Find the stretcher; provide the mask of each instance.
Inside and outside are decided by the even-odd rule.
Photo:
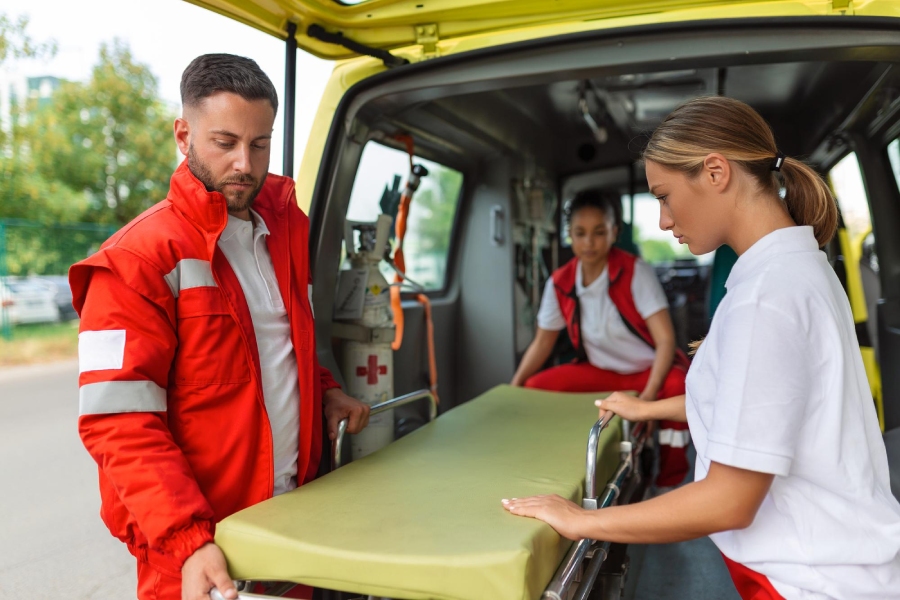
[[[616,417],[608,421],[596,421],[595,394],[567,394],[498,386],[373,454],[345,466],[302,487],[236,513],[218,524],[215,539],[227,558],[229,571],[235,580],[286,581],[369,596],[413,600],[523,600],[568,598],[580,578],[576,597],[586,598],[610,544],[586,539],[573,545],[541,521],[513,516],[502,509],[500,499],[541,494],[558,494],[591,509],[615,504],[634,467],[647,432],[640,426],[623,440],[622,422]],[[602,494],[597,493],[598,482],[608,482]]]

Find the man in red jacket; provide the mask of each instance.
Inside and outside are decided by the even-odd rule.
[[[321,455],[323,417],[332,438],[341,419],[350,418],[348,432],[358,432],[368,423],[368,406],[344,394],[316,357],[308,250],[308,219],[297,206],[291,179],[267,174],[278,97],[270,80],[252,60],[223,54],[199,56],[186,68],[181,85],[183,116],[174,122],[175,141],[187,158],[174,173],[167,198],[132,221],[106,242],[98,253],[72,267],[70,274],[74,303],[82,318],[79,339],[79,429],[83,442],[100,467],[101,516],[113,535],[126,543],[138,562],[138,595],[141,600],[200,600],[215,586],[228,598],[236,597],[222,553],[213,542],[215,524],[232,513],[314,479]]]

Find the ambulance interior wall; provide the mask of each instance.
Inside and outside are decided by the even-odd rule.
[[[514,373],[515,367],[514,303],[513,292],[514,261],[510,227],[510,183],[515,166],[511,157],[496,156],[483,162],[470,190],[471,197],[461,221],[458,249],[459,254],[458,273],[460,294],[457,349],[458,363],[458,394],[461,401],[470,399],[500,383],[508,383]],[[500,222],[501,242],[496,243],[491,236],[491,211],[496,211],[503,216]]]

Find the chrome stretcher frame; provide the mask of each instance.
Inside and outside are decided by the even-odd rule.
[[[622,421],[624,427],[623,440],[620,444],[620,463],[600,496],[597,490],[597,464],[600,435],[613,418],[610,414],[596,422],[589,431],[585,461],[585,481],[582,508],[589,510],[595,510],[630,501],[643,482],[642,475],[638,462],[652,432],[646,423],[638,423],[632,428],[627,421]],[[540,600],[587,600],[610,553],[611,542],[599,540],[582,539],[572,545],[542,595]],[[428,400],[429,422],[437,418],[437,403],[432,393],[426,388],[371,406],[370,416],[420,400]],[[342,467],[343,444],[349,419],[344,419],[339,423],[337,435],[332,443],[331,470]],[[239,592],[238,600],[271,599],[283,596]],[[211,600],[226,600],[214,587],[209,594]],[[249,582],[237,581],[238,589],[244,588]],[[368,600],[389,600],[374,596],[367,596]],[[286,592],[294,583],[279,591]],[[572,588],[577,584],[574,595],[570,595]],[[367,600],[363,595],[359,600]]]

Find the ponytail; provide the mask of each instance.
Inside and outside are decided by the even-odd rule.
[[[778,182],[775,171],[780,171],[786,192],[784,203],[795,224],[812,226],[816,240],[822,247],[832,239],[837,227],[838,213],[835,201],[827,185],[813,169],[799,160],[784,157],[778,150],[771,129],[762,117],[747,104],[731,98],[719,96],[704,96],[686,102],[669,114],[653,133],[643,154],[644,159],[693,177],[699,173],[707,154],[718,152],[747,171],[757,182],[764,193],[778,196]]]
[[[785,204],[790,215],[796,224],[812,226],[815,237],[821,248],[833,238],[837,228],[838,216],[837,206],[830,190],[823,180],[811,167],[800,161],[790,158],[786,158],[780,170],[785,189]]]

